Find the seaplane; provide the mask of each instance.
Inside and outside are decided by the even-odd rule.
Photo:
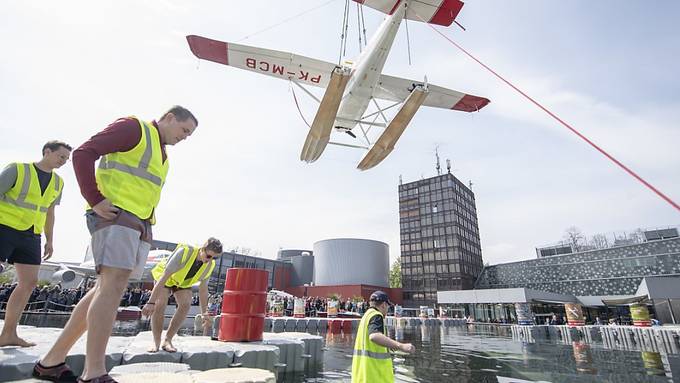
[[[51,272],[50,281],[57,283],[68,283],[74,281],[77,275],[85,279],[94,279],[97,275],[95,265],[89,246],[88,247],[84,259],[80,264],[45,261],[42,262],[40,268],[46,272]],[[146,261],[142,274],[139,278],[130,279],[131,282],[154,282],[151,270],[160,262],[171,255],[171,252],[166,250],[151,250]]]
[[[421,106],[449,109],[466,112],[476,112],[488,104],[488,99],[429,84],[426,77],[422,82],[383,74],[383,69],[396,35],[403,20],[415,20],[448,27],[454,22],[464,4],[461,0],[352,0],[387,15],[367,45],[355,61],[336,64],[286,52],[231,43],[195,35],[186,36],[191,52],[198,58],[290,81],[320,103],[301,151],[300,159],[308,163],[318,160],[329,143],[368,151],[357,166],[359,170],[368,170],[382,162],[393,150],[398,140]],[[358,126],[365,141],[366,145],[355,145],[329,141],[333,129],[357,137],[352,131]],[[374,126],[384,129],[373,143],[366,134]],[[326,88],[320,100],[308,90],[308,86]],[[384,112],[397,106],[401,106],[391,119]],[[391,102],[389,106],[381,107],[375,99]],[[367,114],[367,110],[372,102],[377,111]],[[378,116],[382,117],[382,122],[376,122]]]

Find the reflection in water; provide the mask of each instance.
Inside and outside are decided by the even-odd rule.
[[[416,347],[416,353],[412,355],[396,355],[396,382],[516,382],[521,381],[558,383],[563,382],[600,382],[605,381],[621,383],[654,382],[672,382],[671,371],[680,377],[680,356],[606,349],[600,344],[590,345],[578,342],[569,344],[545,343],[524,343],[513,340],[507,327],[476,325],[451,327],[437,326],[402,326],[389,328],[389,336],[404,342],[412,342]],[[343,333],[323,334],[326,338],[326,348],[322,369],[318,371],[309,371],[303,376],[280,376],[279,381],[292,382],[350,382],[351,358],[355,337]]]
[[[593,359],[590,346],[588,344],[581,342],[573,342],[572,345],[573,349],[573,353],[577,371],[590,374],[597,374],[597,369],[593,367]]]
[[[666,373],[662,359],[661,353],[656,352],[642,352],[641,355],[643,363],[648,375],[653,375],[662,376],[666,375]]]

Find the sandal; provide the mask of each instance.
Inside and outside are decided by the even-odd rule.
[[[77,382],[77,377],[65,362],[61,363],[57,365],[48,367],[43,365],[38,361],[34,366],[32,373],[32,376],[37,379],[46,380],[54,382]]]
[[[117,381],[113,379],[110,375],[106,374],[104,375],[86,380],[79,378],[77,380],[78,383],[118,383]]]

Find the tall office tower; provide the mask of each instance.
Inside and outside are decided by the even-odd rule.
[[[404,307],[414,307],[436,304],[438,290],[459,290],[472,289],[477,278],[483,267],[475,199],[472,191],[449,172],[445,174],[409,183],[399,185],[399,204],[401,244],[401,263]]]

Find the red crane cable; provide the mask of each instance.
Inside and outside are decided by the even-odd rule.
[[[459,49],[469,57],[478,63],[495,76],[502,81],[526,98],[535,105],[541,109],[586,142],[629,174],[670,204],[677,210],[680,211],[680,206],[675,202],[622,163],[612,156],[589,139],[532,98],[493,70],[452,40],[426,21],[416,13],[415,14],[417,17],[445,39]]]

